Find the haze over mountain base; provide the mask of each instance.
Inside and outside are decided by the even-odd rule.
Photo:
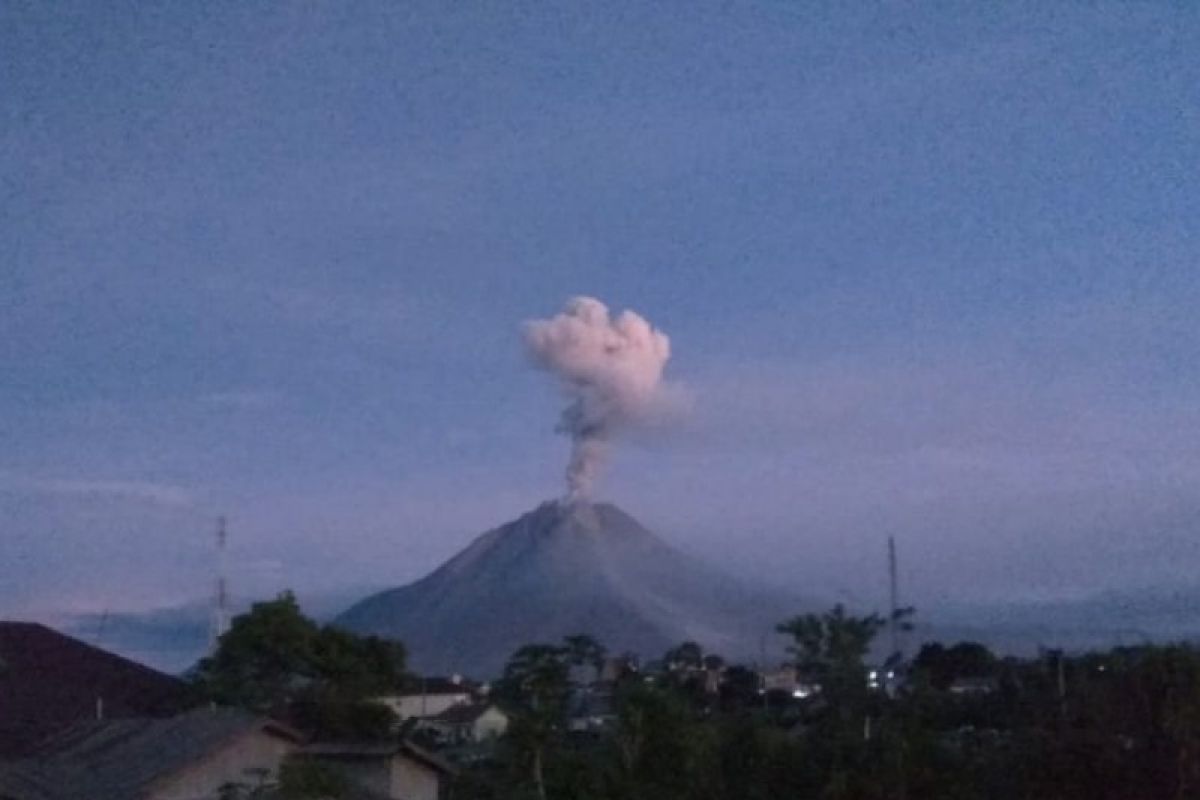
[[[353,631],[401,639],[408,647],[412,666],[424,672],[458,672],[481,676],[498,674],[510,654],[522,644],[559,641],[563,636],[582,633],[592,635],[614,653],[627,651],[654,658],[681,641],[692,640],[729,658],[752,658],[778,621],[803,610],[797,601],[744,584],[669,546],[613,504],[547,502],[517,519],[484,534],[428,576],[409,585],[375,594],[357,603],[334,621]]]

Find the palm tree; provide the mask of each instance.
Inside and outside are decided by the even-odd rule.
[[[519,749],[527,754],[530,761],[531,777],[539,798],[546,800],[544,769],[546,750],[555,740],[561,729],[569,686],[569,662],[565,648],[542,644],[521,646],[511,657],[505,668],[502,680],[503,689],[515,702],[517,706],[510,734]]]

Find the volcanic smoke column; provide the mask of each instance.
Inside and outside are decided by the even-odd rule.
[[[557,431],[572,436],[573,447],[567,471],[568,501],[587,498],[608,452],[610,440],[616,433],[653,416],[664,402],[662,374],[670,353],[669,338],[636,313],[627,310],[612,318],[604,303],[589,297],[576,297],[568,301],[563,311],[550,319],[527,321],[523,327],[525,345],[537,365],[557,376],[570,401],[557,426]]]

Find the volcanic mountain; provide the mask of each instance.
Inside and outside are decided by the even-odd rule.
[[[426,672],[461,672],[482,676],[496,675],[510,654],[522,644],[559,641],[565,635],[588,633],[614,652],[632,652],[654,658],[681,641],[693,640],[727,657],[747,657],[757,653],[761,637],[779,621],[800,610],[794,602],[744,584],[671,547],[613,504],[547,502],[517,519],[485,533],[435,571],[414,583],[367,597],[343,613],[335,622],[353,631],[399,639],[407,645],[413,667]]]

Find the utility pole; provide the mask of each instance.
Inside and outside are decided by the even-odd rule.
[[[1065,651],[1059,650],[1057,656],[1057,688],[1059,700],[1061,718],[1065,724],[1067,706],[1066,693],[1065,658]]]
[[[898,594],[897,563],[895,541],[893,536],[888,536],[888,545],[889,597],[890,602],[889,627],[891,643],[891,656],[897,656],[900,652],[898,609]]]
[[[225,574],[226,558],[225,554],[227,537],[226,520],[225,516],[220,516],[217,521],[216,541],[217,547],[217,575],[210,634],[210,652],[215,653],[219,643],[219,639],[228,630],[228,598],[226,578]]]
[[[765,632],[760,635],[759,647],[760,663],[760,669],[759,682],[762,695],[762,709],[764,713],[768,711],[769,707],[767,680],[768,665],[766,655],[766,639],[767,635]]]

